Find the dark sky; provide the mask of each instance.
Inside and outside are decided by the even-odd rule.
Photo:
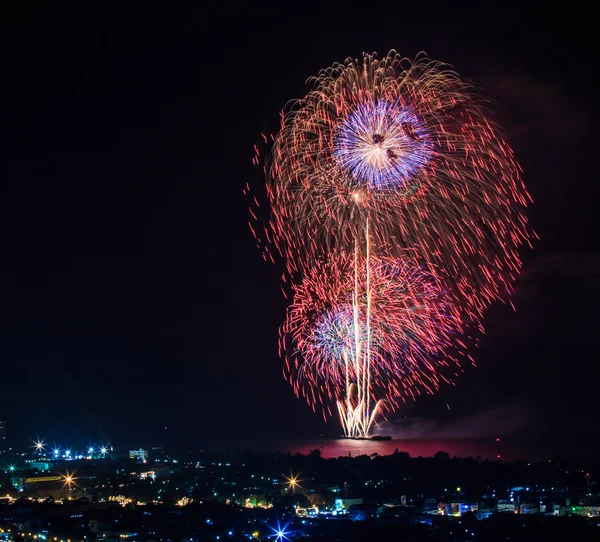
[[[531,14],[504,4],[475,8],[453,2],[451,8],[393,3],[317,8],[315,3],[290,3],[289,7],[219,2],[206,8],[173,10],[170,4],[121,2],[119,8],[88,7],[2,8],[0,15],[0,144],[1,153],[0,238],[0,416],[17,442],[32,437],[107,440],[125,445],[181,441],[202,443],[229,435],[338,434],[337,423],[323,424],[283,381],[277,351],[277,327],[285,315],[276,266],[264,263],[250,233],[243,184],[262,182],[251,162],[252,148],[262,131],[276,131],[280,109],[289,99],[303,95],[307,77],[345,57],[394,48],[409,57],[423,50],[477,82],[496,103],[495,116],[505,127],[536,203],[529,216],[541,238],[534,251],[524,251],[525,271],[517,286],[516,311],[495,305],[486,316],[487,335],[476,356],[480,368],[469,369],[456,386],[408,407],[397,420],[411,420],[414,434],[485,435],[489,433],[559,439],[598,435],[598,303],[600,299],[600,251],[597,222],[599,195],[592,99],[595,93],[589,13],[552,11],[549,7]]]

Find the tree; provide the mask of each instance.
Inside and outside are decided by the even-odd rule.
[[[443,461],[448,460],[450,459],[450,455],[448,453],[441,451],[439,451],[435,453],[433,457],[436,461]]]

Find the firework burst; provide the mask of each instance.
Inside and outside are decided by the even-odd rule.
[[[311,80],[313,88],[282,115],[281,129],[274,141],[270,160],[266,163],[268,197],[272,214],[267,227],[254,229],[263,246],[275,245],[285,259],[291,277],[298,276],[320,253],[345,253],[362,234],[365,222],[369,220],[374,243],[392,256],[401,254],[408,246],[416,252],[419,259],[437,272],[463,308],[477,318],[490,302],[512,291],[512,283],[521,268],[518,247],[533,237],[523,211],[530,199],[521,180],[519,166],[498,128],[488,119],[484,103],[474,89],[444,64],[419,57],[412,62],[393,53],[379,60],[371,55],[332,66]]]
[[[373,413],[365,404],[373,399],[374,404],[382,398],[382,410],[393,410],[399,403],[422,393],[433,393],[443,381],[449,382],[459,373],[457,351],[462,325],[460,311],[454,306],[437,278],[407,258],[398,259],[373,256],[368,260],[358,251],[352,255],[341,255],[323,262],[317,262],[294,289],[294,297],[281,331],[280,352],[286,358],[285,372],[296,393],[314,406],[323,406],[330,415],[330,403],[347,402],[354,386],[358,396],[364,398],[366,412]]]
[[[327,69],[311,80],[312,88],[305,97],[292,103],[282,114],[279,135],[264,140],[273,147],[263,166],[267,176],[266,193],[271,217],[261,225],[259,200],[247,184],[245,192],[251,196],[252,230],[265,257],[274,260],[272,246],[286,262],[284,293],[292,291],[293,299],[281,331],[280,348],[285,360],[285,373],[297,394],[331,416],[331,405],[336,403],[344,431],[347,436],[367,436],[377,413],[396,410],[400,403],[421,393],[431,393],[460,373],[460,360],[470,356],[461,337],[467,326],[481,327],[484,309],[493,301],[512,293],[512,285],[522,266],[518,249],[535,237],[523,212],[531,200],[522,182],[520,168],[497,126],[488,117],[486,106],[475,89],[444,64],[420,56],[410,61],[393,52],[381,59],[367,54]],[[253,162],[261,164],[258,148]]]

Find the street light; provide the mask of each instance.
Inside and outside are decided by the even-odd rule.
[[[281,542],[288,541],[291,539],[287,536],[291,534],[287,529],[289,525],[289,523],[283,526],[281,524],[279,520],[277,520],[277,527],[273,527],[269,526],[274,534],[269,536],[275,538],[276,542]]]
[[[71,500],[71,495],[72,485],[75,484],[74,479],[73,473],[70,473],[67,471],[63,478],[63,487],[68,487],[68,495],[69,493],[68,499]]]
[[[295,494],[295,490],[298,485],[299,488],[299,485],[297,475],[293,475],[289,477],[286,477],[287,481],[286,483],[289,487],[286,489],[292,488],[292,493]]]

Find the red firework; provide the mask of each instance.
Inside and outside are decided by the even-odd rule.
[[[451,303],[450,297],[436,277],[406,258],[372,257],[370,261],[369,283],[367,283],[367,259],[359,257],[358,263],[353,255],[342,255],[317,262],[298,285],[294,286],[294,296],[281,331],[280,349],[286,361],[285,372],[296,393],[314,406],[321,405],[325,407],[343,397],[347,390],[347,381],[355,382],[361,377],[357,372],[357,359],[369,356],[368,365],[371,381],[369,389],[377,399],[384,399],[384,409],[393,410],[399,402],[423,393],[433,393],[442,381],[449,382],[460,372],[459,361],[464,344],[460,338],[463,326],[459,308]],[[345,362],[346,356],[351,360],[349,366]]]
[[[287,270],[283,278],[294,297],[281,333],[281,352],[286,359],[285,372],[297,394],[330,413],[329,404],[336,401],[346,435],[366,436],[379,409],[395,410],[400,401],[437,390],[442,381],[450,382],[460,372],[459,360],[469,354],[461,337],[467,325],[480,327],[484,309],[493,301],[513,292],[511,287],[522,266],[518,249],[534,237],[524,212],[531,199],[521,179],[521,170],[499,128],[489,119],[485,104],[476,91],[447,66],[420,56],[412,62],[393,52],[381,59],[369,54],[337,64],[312,79],[312,90],[282,113],[279,135],[264,140],[273,147],[264,166],[270,218],[260,225],[259,201],[246,185],[245,192],[251,196],[252,229],[265,258],[273,259],[272,246],[284,258]],[[257,150],[254,163],[262,163]]]
[[[421,261],[438,274],[459,304],[477,320],[488,303],[512,291],[512,284],[522,265],[517,248],[533,236],[523,212],[530,199],[521,179],[519,166],[498,127],[488,119],[485,105],[473,88],[445,65],[420,57],[411,62],[392,52],[380,60],[369,54],[358,60],[349,59],[326,70],[313,79],[313,87],[304,98],[292,104],[282,116],[280,132],[274,140],[271,158],[265,166],[271,217],[266,227],[252,228],[264,249],[273,244],[284,257],[291,277],[297,277],[322,253],[346,253],[360,235],[368,218],[373,240],[379,251],[395,257],[410,247]]]

